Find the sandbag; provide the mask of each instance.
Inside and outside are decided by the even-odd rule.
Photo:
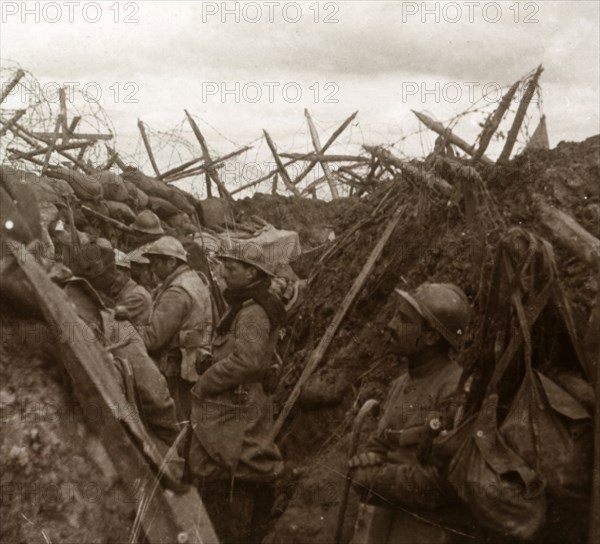
[[[200,201],[200,205],[201,215],[200,219],[203,225],[207,227],[212,228],[227,224],[231,226],[234,222],[233,210],[230,203],[225,198],[210,198]]]
[[[105,199],[129,204],[133,203],[133,198],[125,185],[125,183],[121,176],[111,170],[99,171],[95,176],[102,185],[103,189],[103,195]]]
[[[197,228],[193,223],[188,215],[184,213],[179,213],[170,217],[165,220],[168,224],[179,232],[183,235],[192,234],[197,232]]]
[[[81,199],[95,201],[99,200],[103,195],[103,189],[102,185],[95,176],[83,174],[75,169],[57,165],[50,165],[46,171],[48,177],[62,179],[68,182],[73,189],[76,195]]]
[[[122,175],[124,180],[131,181],[136,184],[136,186],[145,192],[148,196],[156,196],[165,199],[169,199],[169,192],[170,188],[163,182],[145,175],[138,169],[129,167],[131,168],[126,168]]]
[[[194,207],[190,202],[185,194],[181,190],[174,188],[170,188],[169,192],[169,196],[168,200],[174,205],[182,212],[186,214],[193,214],[197,212]]]
[[[130,224],[134,221],[136,216],[132,209],[126,204],[122,202],[118,202],[109,200],[104,200],[105,203],[108,209],[110,217],[118,220],[126,224]]]
[[[155,196],[149,195],[149,202],[148,207],[160,217],[165,219],[179,213],[179,210],[171,203],[167,200]]]
[[[147,208],[149,204],[149,200],[148,195],[138,188],[136,188],[136,197],[135,204],[138,210],[141,210]]]

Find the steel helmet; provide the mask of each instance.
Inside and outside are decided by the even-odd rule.
[[[159,255],[173,257],[187,263],[187,254],[182,244],[176,238],[169,236],[163,236],[154,242],[148,245],[143,255],[145,256],[150,255]]]
[[[458,348],[463,337],[471,315],[471,306],[464,292],[456,284],[446,283],[426,283],[420,285],[414,292],[409,293],[398,288],[394,291],[410,304],[421,316],[425,320],[451,344],[453,348]]]
[[[223,253],[219,254],[218,258],[222,260],[235,260],[253,266],[267,274],[268,276],[272,277],[274,276],[273,263],[270,263],[265,254],[264,248],[259,244],[251,242],[246,242],[237,244]]]
[[[131,267],[130,259],[129,259],[128,255],[118,249],[114,249],[115,257],[115,263],[117,267],[121,267],[123,268],[130,269]]]
[[[135,231],[151,234],[164,234],[160,221],[160,220],[156,214],[149,210],[142,210],[136,217],[131,226]]]

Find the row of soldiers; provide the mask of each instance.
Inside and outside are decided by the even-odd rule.
[[[101,265],[94,267],[75,267],[77,273],[87,278],[114,310],[115,319],[132,323],[148,354],[161,374],[173,401],[178,429],[183,428],[188,421],[192,430],[188,439],[178,449],[185,462],[184,481],[198,485],[222,541],[251,540],[257,517],[269,515],[273,484],[280,481],[285,467],[280,451],[268,434],[273,424],[272,404],[263,384],[268,377],[280,331],[285,326],[286,312],[282,300],[271,288],[273,269],[259,246],[242,243],[218,255],[219,276],[226,288],[219,290],[228,306],[226,312],[219,316],[209,267],[205,272],[190,267],[188,252],[180,240],[164,233],[158,218],[151,211],[143,211],[133,224],[137,239],[146,242],[127,253],[113,247],[101,239],[94,243],[101,255]]]

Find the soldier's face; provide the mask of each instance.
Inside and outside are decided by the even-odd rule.
[[[237,261],[229,259],[223,259],[223,278],[229,289],[242,289],[244,288],[254,281],[255,275],[251,267],[248,267]]]
[[[163,280],[169,276],[177,266],[177,262],[174,258],[166,256],[158,255],[150,255],[149,257],[151,269],[158,279]]]
[[[423,326],[423,320],[416,310],[406,301],[402,299],[398,303],[395,314],[387,326],[391,332],[395,340],[396,349],[399,355],[409,356],[419,352],[419,340],[422,334]]]

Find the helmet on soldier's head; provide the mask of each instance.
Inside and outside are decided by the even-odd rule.
[[[249,242],[243,242],[235,245],[223,253],[216,255],[221,260],[233,260],[250,265],[260,270],[272,278],[274,274],[272,263],[270,263],[263,247],[257,243]]]
[[[115,263],[117,267],[129,269],[131,268],[131,264],[128,255],[118,249],[114,249],[115,257]]]
[[[130,227],[137,231],[148,234],[164,234],[160,221],[160,220],[156,214],[149,210],[144,210],[138,214]]]
[[[422,284],[411,293],[396,288],[395,292],[410,304],[428,324],[450,343],[452,347],[458,348],[463,337],[471,315],[471,306],[464,292],[456,284],[444,283],[426,283]]]
[[[187,254],[182,244],[176,238],[169,236],[163,236],[154,242],[148,245],[142,256],[156,255],[173,257],[187,264]]]

